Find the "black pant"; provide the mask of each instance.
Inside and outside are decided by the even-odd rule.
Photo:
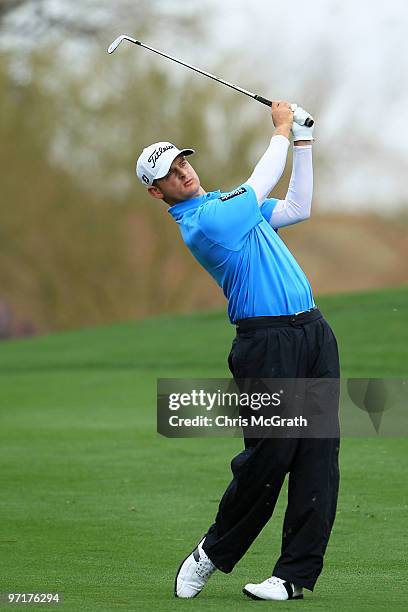
[[[339,437],[328,438],[244,438],[246,448],[232,459],[231,466],[233,478],[222,497],[214,524],[208,530],[203,548],[219,570],[229,573],[245,553],[271,517],[285,478],[289,472],[288,502],[283,527],[281,554],[271,573],[276,576],[312,590],[322,569],[324,555],[336,513],[339,478],[338,458]],[[228,360],[234,379],[262,378],[326,378],[339,379],[340,373],[337,343],[333,331],[317,309],[309,312],[287,317],[259,317],[238,322],[237,332]]]

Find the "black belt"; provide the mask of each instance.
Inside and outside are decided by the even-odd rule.
[[[236,322],[237,332],[238,333],[261,328],[274,327],[280,327],[301,325],[307,323],[320,319],[322,315],[318,308],[315,307],[311,309],[297,314],[277,316],[266,316],[252,317],[239,320]]]

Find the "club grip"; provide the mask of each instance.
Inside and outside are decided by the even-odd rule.
[[[255,95],[254,98],[254,99],[263,104],[270,107],[272,106],[272,101],[269,100],[259,95]]]

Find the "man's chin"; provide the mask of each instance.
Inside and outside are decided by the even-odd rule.
[[[185,192],[188,197],[191,197],[197,194],[198,194],[200,186],[198,182],[199,181],[193,180],[186,186],[185,187]]]

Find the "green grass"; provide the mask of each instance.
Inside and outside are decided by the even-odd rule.
[[[63,592],[65,600],[62,609],[76,611],[107,610],[250,610],[254,607],[303,607],[307,610],[405,610],[407,601],[406,574],[408,507],[406,484],[408,440],[399,438],[343,439],[341,457],[342,478],[338,514],[326,559],[326,566],[313,595],[307,592],[304,602],[268,604],[246,600],[240,591],[245,582],[266,579],[278,554],[284,503],[284,490],[273,518],[231,575],[216,573],[198,599],[187,601],[173,599],[172,589],[175,570],[214,518],[219,499],[230,478],[229,461],[242,447],[239,439],[206,439],[168,440],[155,433],[156,377],[222,377],[228,374],[225,360],[234,331],[221,312],[175,317],[161,317],[147,321],[58,334],[0,345],[0,592]],[[408,315],[408,288],[363,294],[337,295],[320,299],[318,303],[338,336],[344,376],[407,377]]]

